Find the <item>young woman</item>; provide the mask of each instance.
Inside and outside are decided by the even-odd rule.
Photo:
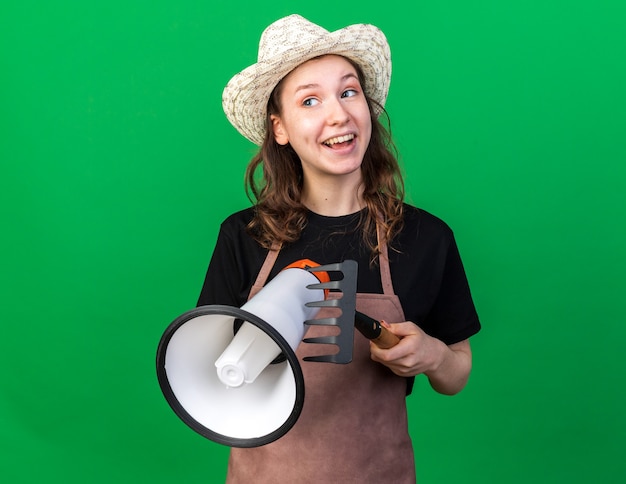
[[[391,349],[381,349],[356,332],[353,362],[343,365],[301,361],[303,357],[320,352],[303,342],[296,351],[303,368],[306,396],[303,411],[294,427],[279,440],[258,448],[232,449],[227,482],[256,483],[349,482],[415,482],[413,451],[408,431],[405,400],[415,376],[423,373],[437,392],[454,395],[464,387],[471,369],[470,337],[481,329],[452,231],[439,218],[403,202],[403,185],[389,135],[378,120],[387,96],[391,71],[390,51],[384,33],[372,25],[353,25],[331,33],[295,14],[272,23],[261,36],[258,63],[235,75],[224,90],[223,103],[226,116],[241,133],[261,148],[248,166],[247,181],[255,206],[229,216],[222,224],[198,304],[225,304],[239,307],[280,270],[296,260],[310,259],[322,265],[352,259],[358,261],[357,309],[383,322],[401,341]]]

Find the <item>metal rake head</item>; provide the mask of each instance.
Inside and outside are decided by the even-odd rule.
[[[327,362],[346,364],[352,361],[354,329],[354,322],[356,306],[356,290],[358,270],[358,263],[353,260],[347,260],[343,262],[307,268],[311,272],[340,272],[344,276],[339,280],[308,285],[308,289],[322,289],[326,291],[341,292],[341,297],[306,303],[306,307],[337,308],[341,311],[339,316],[305,320],[305,325],[339,326],[339,333],[335,335],[307,338],[302,339],[305,343],[318,344],[329,344],[336,345],[339,351],[334,354],[304,357],[304,361]]]

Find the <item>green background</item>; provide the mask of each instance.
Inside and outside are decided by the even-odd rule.
[[[357,22],[374,23],[387,33],[395,61],[388,108],[406,177],[409,201],[444,218],[455,230],[484,329],[473,341],[475,365],[469,385],[458,397],[437,396],[421,378],[409,402],[420,483],[624,482],[626,437],[624,341],[625,319],[626,6],[622,0],[392,1],[337,2],[144,0],[70,1],[12,0],[0,6],[0,187],[2,268],[0,362],[0,474],[4,483],[123,483],[221,482],[228,450],[195,434],[172,413],[158,387],[154,365],[156,345],[168,323],[195,304],[221,219],[248,204],[243,189],[243,170],[254,148],[228,124],[221,109],[221,89],[234,73],[254,62],[260,31],[275,19],[295,11],[332,30]]]

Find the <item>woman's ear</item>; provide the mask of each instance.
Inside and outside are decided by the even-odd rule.
[[[272,125],[273,134],[276,142],[281,145],[286,145],[289,141],[287,134],[284,129],[281,119],[278,115],[272,114],[270,118]]]

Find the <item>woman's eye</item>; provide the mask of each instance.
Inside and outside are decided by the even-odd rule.
[[[308,107],[316,105],[319,101],[317,99],[313,98],[308,98],[303,101],[303,105]]]
[[[357,91],[354,89],[348,89],[342,93],[342,96],[343,98],[352,97],[356,95],[357,95]]]

